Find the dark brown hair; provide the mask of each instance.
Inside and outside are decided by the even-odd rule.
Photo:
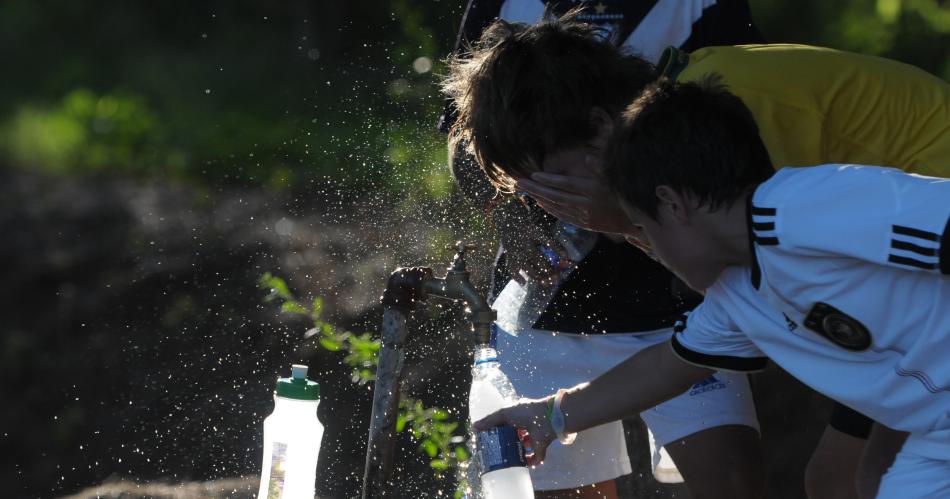
[[[713,211],[731,205],[773,174],[774,170],[752,114],[741,99],[727,91],[716,74],[698,83],[677,83],[664,79],[650,85],[623,113],[608,143],[605,159],[605,174],[607,182],[623,205],[637,209],[655,220],[657,213],[658,199],[655,192],[658,186],[666,185],[679,192],[692,195],[698,202]]]
[[[624,54],[606,39],[601,29],[575,20],[579,11],[575,10],[558,19],[549,19],[532,26],[496,20],[467,53],[448,59],[449,74],[442,83],[443,90],[454,102],[459,115],[450,132],[451,151],[459,140],[466,143],[493,184],[502,191],[512,191],[514,176],[526,176],[539,169],[546,152],[582,144],[592,139],[598,131],[591,119],[592,109],[600,107],[615,118],[644,85],[656,78],[653,66],[638,57]]]

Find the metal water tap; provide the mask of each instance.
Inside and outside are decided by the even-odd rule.
[[[470,275],[466,268],[466,252],[476,249],[475,245],[465,244],[460,241],[455,244],[456,254],[443,279],[434,277],[431,268],[423,267],[399,268],[391,274],[381,299],[384,309],[380,351],[373,394],[373,406],[369,432],[362,495],[362,499],[372,499],[393,497],[392,473],[395,443],[395,429],[397,424],[402,371],[405,355],[403,343],[407,335],[406,322],[416,303],[425,301],[429,295],[455,301],[460,300],[465,301],[472,323],[476,345],[489,344],[491,327],[497,315],[488,305],[487,300],[476,291],[470,280]]]
[[[466,253],[475,250],[478,246],[458,241],[452,248],[456,249],[456,253],[443,278],[434,277],[431,267],[419,267],[399,268],[391,275],[381,300],[384,305],[398,308],[408,314],[415,303],[425,301],[430,296],[456,301],[460,300],[466,303],[473,329],[476,344],[488,344],[490,339],[491,324],[496,320],[496,312],[490,308],[487,301],[475,288],[470,279],[470,273],[467,269]]]
[[[470,280],[470,275],[466,267],[466,252],[477,249],[477,245],[469,244],[458,241],[454,246],[457,252],[446,272],[445,278],[429,277],[423,281],[423,292],[427,295],[431,295],[453,300],[461,300],[465,302],[471,320],[476,344],[489,344],[490,338],[491,324],[495,321],[497,314],[492,310],[483,296],[479,294]]]

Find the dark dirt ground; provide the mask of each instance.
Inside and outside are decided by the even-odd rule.
[[[0,395],[6,406],[0,417],[0,497],[243,497],[254,495],[260,460],[261,421],[271,411],[273,381],[294,362],[306,362],[322,387],[320,416],[326,428],[317,490],[323,497],[352,497],[358,493],[372,392],[352,383],[340,357],[301,339],[308,322],[279,314],[275,304],[265,304],[256,279],[266,271],[280,275],[301,298],[324,297],[327,320],[355,332],[376,330],[381,313],[377,300],[389,273],[399,265],[431,264],[440,275],[450,255],[441,247],[462,231],[464,214],[448,205],[404,207],[384,198],[354,200],[326,186],[314,186],[294,194],[222,189],[211,192],[162,184],[94,179],[72,180],[0,171],[0,224],[5,244],[0,245],[3,322],[0,350]],[[823,428],[830,404],[773,367],[753,378],[771,477],[770,498],[801,498],[803,467]],[[431,308],[411,321],[406,390],[427,404],[451,408],[460,420],[466,413],[469,356],[464,316],[457,306]],[[650,476],[642,423],[628,421],[628,443],[637,471],[620,481],[623,497],[689,497],[682,486],[657,485]],[[416,443],[405,437],[398,444],[400,482],[397,497],[427,497],[452,485],[435,481]],[[493,250],[475,254],[470,269],[483,287]],[[492,248],[492,242],[482,235],[475,241]]]

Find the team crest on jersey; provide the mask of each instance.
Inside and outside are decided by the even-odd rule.
[[[870,347],[872,342],[870,332],[861,322],[830,305],[822,302],[815,302],[804,321],[805,327],[823,336],[837,345],[843,348],[854,351],[863,351]]]

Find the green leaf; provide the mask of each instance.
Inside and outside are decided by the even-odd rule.
[[[293,298],[288,286],[284,280],[269,273],[266,273],[262,282],[280,297],[286,300],[292,300]]]
[[[318,296],[313,300],[311,316],[315,321],[322,315],[323,307],[323,302],[322,298]]]
[[[431,439],[426,438],[422,443],[422,446],[426,453],[431,457],[435,457],[438,453],[439,449],[436,443]]]
[[[319,340],[320,345],[324,348],[329,351],[338,351],[342,348],[342,344],[339,343],[330,338],[325,337],[321,337]]]
[[[407,421],[406,416],[406,415],[401,413],[397,416],[396,427],[396,431],[401,433],[404,429]]]
[[[469,455],[465,448],[461,446],[455,446],[454,451],[456,458],[459,462],[464,462],[469,459]]]
[[[431,461],[430,462],[430,466],[434,469],[441,470],[445,470],[449,467],[449,463],[443,459],[436,459]]]
[[[281,307],[281,311],[287,313],[291,313],[304,315],[308,315],[308,310],[304,307],[298,303],[294,301],[285,301]]]
[[[270,289],[271,287],[270,282],[274,277],[271,272],[267,271],[258,278],[258,284],[259,288],[264,289]]]

